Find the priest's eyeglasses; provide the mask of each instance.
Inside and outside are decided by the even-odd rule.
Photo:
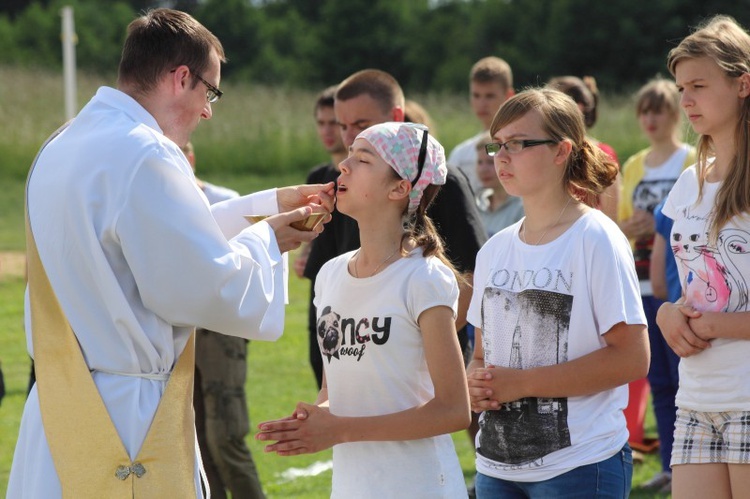
[[[207,87],[206,95],[208,103],[215,103],[223,96],[223,92],[218,88],[213,85],[207,81],[200,75],[198,73],[191,70],[194,76],[199,80]]]
[[[207,101],[210,103],[214,103],[218,101],[223,96],[223,92],[219,89],[207,81],[199,74],[191,69],[190,68],[190,72],[201,82],[207,87],[206,94]],[[176,69],[174,69],[169,72],[172,73],[176,71]]]

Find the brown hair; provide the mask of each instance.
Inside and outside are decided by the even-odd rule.
[[[746,73],[750,73],[750,35],[731,17],[719,15],[710,19],[669,52],[666,64],[674,77],[676,67],[681,60],[706,57],[715,62],[728,78],[736,78]],[[750,176],[747,171],[750,164],[750,98],[745,98],[740,105],[739,117],[735,131],[736,154],[730,161],[727,176],[720,188],[716,198],[713,217],[710,223],[710,238],[715,241],[718,239],[718,231],[732,218],[750,210]],[[702,197],[704,183],[708,165],[707,160],[713,149],[712,137],[706,135],[700,135],[698,143],[697,165],[700,197]]]
[[[470,73],[470,81],[480,83],[489,83],[494,82],[500,84],[506,91],[513,88],[513,77],[510,65],[504,60],[498,57],[490,56],[481,59],[472,66]]]
[[[493,137],[503,127],[519,119],[531,111],[537,112],[540,116],[544,132],[555,141],[569,141],[572,147],[565,169],[563,180],[568,190],[583,202],[592,207],[598,205],[597,196],[615,181],[618,171],[616,163],[598,147],[586,138],[586,129],[579,109],[574,101],[564,93],[550,88],[537,88],[526,90],[512,97],[502,105],[495,116],[491,125],[490,132]]]
[[[453,272],[459,282],[466,284],[471,284],[465,276],[459,272],[451,261],[447,257],[444,243],[427,211],[440,191],[441,185],[430,184],[424,190],[418,207],[413,215],[404,222],[405,233],[402,237],[402,256],[406,256],[404,249],[404,243],[410,239],[414,240],[416,245],[422,248],[424,257],[435,256]],[[404,209],[403,216],[407,216],[408,204]],[[393,172],[396,177],[401,178],[394,170]]]
[[[216,52],[222,62],[226,62],[224,51],[219,39],[191,16],[183,12],[170,9],[160,8],[149,11],[129,24],[118,71],[118,85],[126,84],[133,87],[135,92],[146,93],[154,88],[165,73],[184,64],[194,73],[201,74],[207,70],[212,52]],[[194,79],[193,85],[198,85],[198,80]]]
[[[403,108],[405,99],[402,89],[394,77],[383,71],[375,69],[366,69],[355,73],[347,78],[339,84],[335,94],[335,99],[343,101],[357,97],[364,94],[370,96],[380,105],[383,112],[388,113],[395,107]]]
[[[334,97],[337,89],[337,85],[333,85],[328,87],[318,94],[315,101],[314,114],[321,108],[334,108]]]
[[[561,76],[550,79],[547,86],[560,91],[571,97],[578,104],[583,105],[583,110],[584,120],[586,128],[590,128],[594,126],[598,117],[597,107],[598,108],[599,93],[595,78],[591,76],[584,76],[582,79],[575,76]]]

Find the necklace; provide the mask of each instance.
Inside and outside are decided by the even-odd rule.
[[[383,266],[387,262],[400,250],[400,244],[390,255],[377,266],[373,272],[369,277],[374,276]],[[357,252],[355,256],[354,264],[353,269],[355,278],[359,278],[357,267],[361,248]]]
[[[547,234],[550,229],[558,224],[571,201],[573,197],[569,197],[568,201],[560,213],[555,223],[547,227],[547,228],[544,232],[536,242],[537,247]],[[526,224],[524,220],[522,231],[522,236],[524,243],[529,244],[526,235]]]

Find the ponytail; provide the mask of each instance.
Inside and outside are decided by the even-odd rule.
[[[573,146],[563,180],[570,188],[574,196],[580,201],[591,207],[598,207],[600,194],[615,181],[619,170],[618,166],[613,159],[588,139],[584,138],[578,150]]]
[[[418,247],[422,248],[424,257],[435,256],[453,272],[459,282],[466,284],[468,280],[459,272],[446,256],[445,251],[444,243],[437,231],[433,222],[426,212],[439,192],[441,186],[432,184],[425,188],[419,205],[416,210],[405,223],[405,232],[402,238],[402,256],[406,256],[405,248],[405,244],[409,239],[413,240]]]

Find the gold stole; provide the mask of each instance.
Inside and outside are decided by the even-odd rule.
[[[194,367],[194,332],[190,338],[171,375],[143,444],[135,460],[131,461],[104,404],[87,366],[77,340],[52,288],[40,259],[30,225],[27,198],[26,209],[26,243],[33,345],[40,409],[46,437],[61,485],[63,498],[195,498],[195,429],[192,402]],[[43,147],[61,131],[64,127],[54,133]]]

